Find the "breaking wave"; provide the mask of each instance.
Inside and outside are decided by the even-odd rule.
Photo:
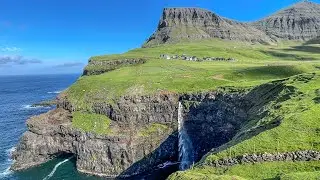
[[[72,158],[74,157],[69,157],[69,158],[62,161],[55,165],[55,166],[52,171],[51,171],[49,175],[48,175],[42,180],[47,180],[51,178],[54,174],[59,166],[65,163],[71,159]]]
[[[36,106],[28,105],[24,105],[23,104],[22,109],[34,109],[47,108],[51,108],[48,106]]]
[[[59,94],[63,91],[53,91],[51,92],[51,91],[46,93],[51,94]]]
[[[12,173],[13,172],[9,169],[11,168],[7,168],[5,171],[0,173],[0,177],[1,179],[5,177],[6,177]]]
[[[13,147],[11,148],[7,150],[6,150],[8,157],[7,162],[7,163],[4,163],[6,164],[8,163],[8,165],[9,167],[2,172],[0,172],[0,178],[2,178],[6,177],[12,173],[12,171],[10,169],[10,164],[11,166],[12,161],[11,158],[12,154],[16,149],[16,147]]]

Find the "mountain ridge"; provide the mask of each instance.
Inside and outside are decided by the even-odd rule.
[[[258,21],[252,23],[253,26],[260,30],[265,31],[267,35],[273,38],[283,39],[288,40],[300,40],[305,41],[310,40],[319,36],[320,36],[320,4],[308,1],[302,1],[304,2],[299,2],[288,7],[280,10]]]
[[[164,8],[159,22],[155,32],[151,35],[143,45],[143,47],[149,47],[162,44],[171,43],[175,43],[183,41],[192,41],[204,39],[217,38],[230,40],[245,41],[253,43],[269,44],[276,41],[283,40],[298,40],[307,41],[320,36],[320,4],[308,1],[303,1],[282,9],[266,17],[256,21],[250,22],[243,22],[223,17],[207,9],[196,7],[168,7]]]
[[[152,46],[165,43],[173,43],[178,42],[182,40],[197,40],[202,39],[215,38],[247,41],[265,43],[270,43],[272,40],[264,34],[265,33],[245,23],[240,22],[228,19],[220,16],[208,10],[201,8],[164,8],[161,18],[158,24],[156,32],[149,38],[143,46],[145,47]]]

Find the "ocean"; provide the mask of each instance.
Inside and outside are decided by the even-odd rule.
[[[10,155],[22,135],[26,131],[26,127],[25,123],[28,118],[32,116],[47,112],[55,107],[39,107],[35,108],[31,107],[32,104],[40,102],[44,100],[49,100],[53,99],[62,91],[75,82],[79,75],[71,74],[73,75],[51,75],[17,76],[0,76],[0,179],[9,180],[26,180],[59,179],[98,179],[81,174],[76,171],[74,159],[55,159],[43,165],[21,172],[10,172],[9,168],[12,163],[10,159]]]
[[[10,155],[23,133],[27,130],[25,122],[29,117],[46,112],[56,107],[31,107],[32,104],[41,102],[41,101],[54,99],[59,93],[76,81],[79,75],[72,74],[70,75],[51,75],[17,76],[0,76],[0,179],[7,180],[80,180],[98,180],[102,178],[90,176],[77,172],[75,162],[75,158],[57,158],[37,167],[31,168],[27,170],[19,172],[12,172],[8,169],[12,163]],[[161,168],[137,177],[132,177],[128,179],[164,179],[171,173],[177,170],[177,166],[175,167]]]

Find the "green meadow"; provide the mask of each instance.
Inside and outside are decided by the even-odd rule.
[[[143,58],[147,60],[146,63],[134,66],[123,67],[100,75],[86,76],[82,77],[66,91],[71,102],[76,105],[78,109],[85,109],[90,110],[92,102],[100,101],[103,102],[112,102],[123,95],[138,95],[151,94],[163,91],[168,91],[176,93],[193,92],[213,90],[219,87],[226,86],[252,86],[261,84],[272,80],[284,78],[302,73],[311,72],[319,70],[320,64],[320,46],[316,45],[302,45],[299,43],[288,42],[277,45],[266,45],[237,42],[218,40],[212,40],[208,41],[194,42],[170,45],[166,45],[150,48],[143,48],[135,49],[123,54],[91,57],[90,61],[108,61],[117,60],[125,58]],[[205,57],[231,57],[236,59],[236,62],[225,62],[213,61],[193,62],[181,60],[168,60],[159,58],[160,54],[180,55],[185,54],[192,56]],[[310,48],[301,48],[301,46],[306,47]]]

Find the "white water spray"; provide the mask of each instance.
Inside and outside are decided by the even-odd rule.
[[[69,157],[69,158],[62,161],[55,165],[55,166],[52,171],[51,171],[49,175],[48,175],[42,180],[47,180],[51,178],[54,174],[59,166],[65,163],[71,159],[72,158],[74,157]]]
[[[189,168],[193,163],[194,159],[192,144],[187,134],[186,130],[184,126],[183,111],[183,107],[181,103],[182,102],[179,102],[178,113],[178,120],[179,146],[179,158],[180,164],[179,169],[181,170],[185,170]]]

